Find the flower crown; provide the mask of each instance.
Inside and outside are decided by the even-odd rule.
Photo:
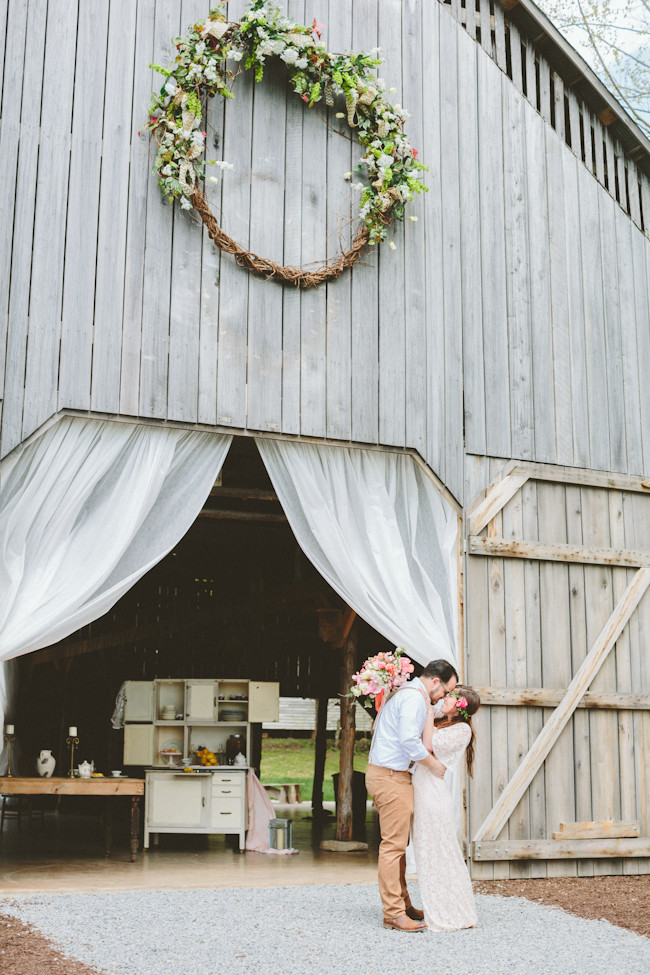
[[[458,697],[457,695],[453,694],[454,697],[456,697],[456,708],[458,713],[462,715],[465,720],[468,721],[470,716],[469,716],[467,708],[469,703],[465,697]]]

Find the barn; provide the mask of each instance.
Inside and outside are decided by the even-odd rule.
[[[278,6],[298,24],[321,24],[328,51],[381,49],[383,82],[410,114],[405,129],[426,165],[426,192],[408,205],[408,218],[336,279],[303,289],[250,273],[214,244],[196,214],[163,200],[152,174],[152,149],[144,124],[156,80],[150,63],[169,64],[173,39],[210,13],[206,0],[8,0],[0,24],[4,47],[0,157],[3,232],[0,241],[0,659],[5,660],[3,709],[35,749],[45,733],[62,748],[66,726],[106,716],[122,680],[222,676],[278,681],[282,695],[328,700],[368,650],[403,643],[417,662],[448,655],[480,693],[478,770],[463,790],[468,857],[475,878],[648,873],[650,862],[650,595],[650,388],[643,378],[650,368],[650,142],[531,0],[284,0]],[[243,247],[284,266],[317,266],[351,245],[358,225],[357,199],[343,175],[354,170],[360,149],[331,106],[307,107],[287,86],[286,67],[275,58],[260,85],[242,71],[230,99],[209,101],[205,156],[231,165],[204,193],[222,228]],[[240,22],[251,4],[230,0],[227,19]]]

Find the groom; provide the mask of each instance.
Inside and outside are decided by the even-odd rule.
[[[432,705],[454,689],[458,680],[458,675],[452,664],[440,659],[428,663],[419,678],[414,678],[388,698],[376,719],[366,778],[367,789],[378,811],[381,835],[378,864],[378,878],[384,917],[384,927],[410,932],[424,930],[423,912],[412,906],[406,884],[406,853],[413,810],[413,790],[410,771],[417,761],[423,763],[438,777],[442,778],[447,768],[424,747],[421,738],[427,715],[427,704],[422,689],[426,692]]]

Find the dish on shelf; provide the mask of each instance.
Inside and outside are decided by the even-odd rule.
[[[219,720],[226,721],[234,721],[241,722],[246,721],[247,713],[245,708],[237,708],[227,707],[221,709],[219,712]]]

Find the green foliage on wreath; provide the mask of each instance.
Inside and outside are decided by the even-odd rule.
[[[158,146],[154,167],[163,194],[171,201],[178,196],[183,209],[192,209],[191,197],[205,177],[203,156],[206,134],[202,126],[208,97],[233,98],[230,86],[241,69],[228,67],[243,61],[245,69],[254,68],[256,82],[262,81],[267,57],[278,57],[286,63],[292,88],[310,108],[324,99],[327,107],[334,107],[336,95],[345,99],[345,111],[335,113],[357,131],[363,154],[355,170],[361,181],[352,184],[361,191],[359,214],[368,229],[370,243],[382,241],[391,222],[404,216],[405,204],[426,189],[419,176],[424,167],[402,131],[408,114],[399,104],[391,105],[386,99],[387,90],[372,72],[382,63],[376,52],[331,54],[320,38],[323,25],[301,26],[284,16],[267,0],[255,0],[239,23],[227,23],[221,6],[211,10],[207,20],[192,25],[186,36],[174,39],[177,54],[169,67],[150,65],[166,78],[159,93],[153,95],[147,127],[153,134]],[[209,161],[225,170],[234,168],[224,161]],[[344,178],[351,179],[354,173],[346,173]]]

